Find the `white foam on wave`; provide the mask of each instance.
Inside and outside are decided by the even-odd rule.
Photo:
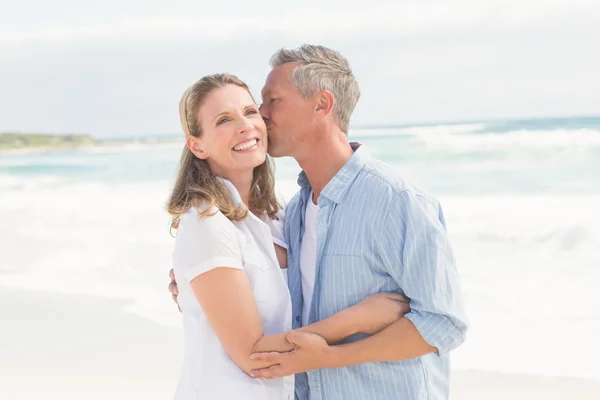
[[[441,130],[435,134],[429,133],[423,133],[412,139],[416,143],[420,143],[431,149],[450,150],[512,150],[520,148],[531,149],[559,149],[578,148],[587,149],[600,147],[600,130],[590,129],[557,129],[553,130],[521,130],[499,133],[458,134]]]
[[[504,196],[472,197],[460,196],[442,198],[449,230],[456,255],[471,324],[468,341],[456,353],[454,367],[467,369],[474,368],[505,372],[581,377],[600,379],[600,368],[589,352],[589,347],[600,334],[600,310],[596,287],[600,281],[600,251],[600,216],[597,212],[600,195],[582,196]]]
[[[370,128],[350,129],[349,136],[351,139],[377,136],[413,136],[428,135],[451,134],[468,133],[477,132],[485,129],[488,125],[481,123],[472,123],[468,124],[446,124],[434,125],[412,126],[393,128]]]
[[[170,268],[173,240],[169,234],[169,217],[164,208],[170,189],[170,182],[153,182],[149,184],[136,184],[110,185],[102,183],[88,183],[48,189],[37,187],[5,192],[0,199],[0,218],[3,222],[0,228],[0,239],[3,249],[0,261],[0,284],[17,287],[130,299],[128,310],[170,326],[179,326],[179,320],[166,290],[167,274]]]
[[[536,195],[505,195],[465,197],[459,196],[443,196],[445,206],[451,209],[449,221],[457,223],[452,224],[452,229],[455,234],[469,234],[483,239],[500,240],[529,244],[535,242],[544,243],[560,237],[567,236],[578,227],[588,233],[583,236],[600,244],[600,224],[596,225],[592,222],[600,222],[600,218],[596,212],[597,206],[600,202],[600,195],[580,195],[576,196],[540,194]]]
[[[167,141],[153,141],[149,138],[148,141],[126,142],[120,143],[116,142],[108,143],[102,143],[96,146],[82,148],[81,151],[86,153],[103,154],[109,154],[125,152],[131,152],[142,151],[152,149],[164,149],[183,148],[184,144],[183,141],[178,141],[175,139]]]
[[[40,175],[24,178],[11,175],[6,175],[0,174],[0,191],[6,192],[12,190],[33,190],[43,188],[53,187],[65,181],[65,179],[54,175]]]

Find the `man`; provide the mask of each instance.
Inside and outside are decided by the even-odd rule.
[[[298,347],[290,353],[266,353],[253,356],[273,362],[272,368],[253,372],[255,376],[268,378],[296,373],[296,395],[299,400],[340,399],[447,399],[449,394],[449,352],[464,341],[467,326],[453,257],[445,230],[443,214],[438,202],[402,179],[393,168],[371,157],[363,145],[353,152],[347,136],[350,118],[360,95],[359,87],[346,59],[339,53],[321,46],[305,45],[295,50],[279,50],[271,59],[272,68],[262,92],[263,101],[260,110],[268,129],[270,154],[275,157],[290,156],[295,158],[303,170],[298,180],[301,190],[286,207],[285,234],[288,245],[288,276],[293,308],[293,328],[299,327],[325,318],[376,292],[400,292],[410,299],[412,312],[373,336],[357,335],[336,346],[329,346],[319,336],[290,332],[287,339]]]

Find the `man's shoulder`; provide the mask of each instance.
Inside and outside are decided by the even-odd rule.
[[[286,216],[289,212],[293,212],[296,210],[300,207],[301,194],[301,190],[298,190],[293,196],[285,205],[285,210]]]
[[[361,171],[358,178],[363,181],[358,185],[361,189],[369,191],[373,197],[383,199],[387,198],[391,199],[395,199],[399,197],[408,198],[415,196],[433,203],[438,203],[434,196],[421,186],[408,178],[399,171],[398,168],[375,158],[370,158]]]

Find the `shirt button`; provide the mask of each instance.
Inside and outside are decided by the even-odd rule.
[[[295,320],[297,321],[295,322],[300,322],[301,319],[300,316],[296,316]]]

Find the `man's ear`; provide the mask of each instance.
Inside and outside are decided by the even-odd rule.
[[[191,152],[197,157],[200,159],[207,159],[208,157],[208,153],[202,149],[202,140],[193,136],[189,136],[186,140],[186,145]]]
[[[316,105],[316,112],[324,116],[329,114],[332,112],[335,102],[335,98],[332,92],[328,90],[321,90],[318,94]]]

